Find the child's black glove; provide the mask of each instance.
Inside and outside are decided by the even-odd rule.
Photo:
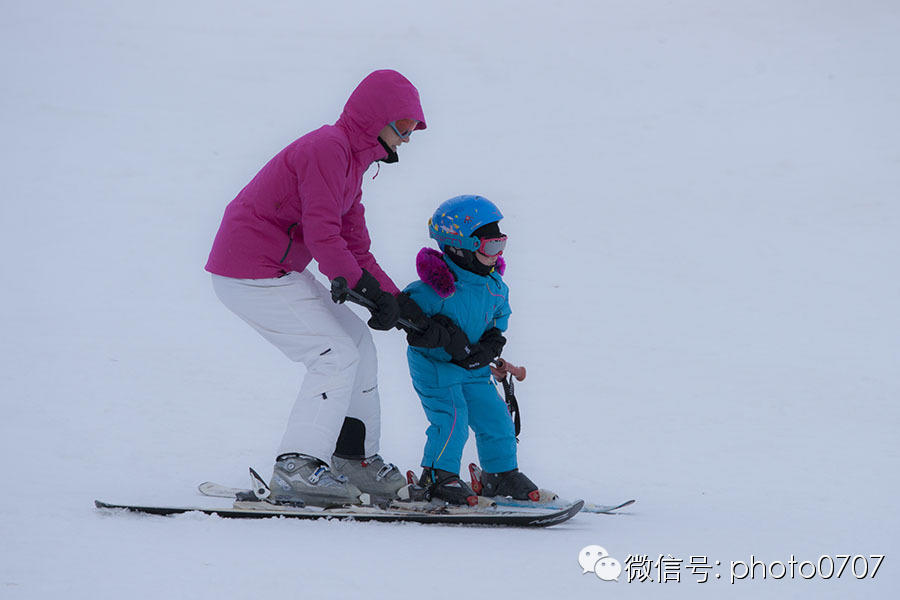
[[[425,348],[441,348],[450,342],[450,335],[446,328],[430,318],[425,317],[424,322],[417,324],[418,330],[411,330],[407,332],[407,341],[410,346]]]
[[[428,325],[420,326],[421,331],[412,331],[407,334],[407,341],[411,346],[427,348],[443,348],[451,357],[451,362],[463,368],[472,370],[482,368],[487,366],[500,355],[506,342],[505,338],[497,328],[492,328],[484,333],[477,343],[471,344],[466,335],[448,316],[437,314],[429,318],[425,317]]]
[[[457,365],[470,370],[479,369],[487,366],[501,354],[506,341],[500,330],[496,328],[492,328],[485,332],[476,344],[471,344],[466,347],[467,353],[465,356],[453,356],[452,362]]]
[[[461,328],[459,328],[453,320],[446,316],[441,314],[437,314],[431,317],[431,320],[443,328],[446,332],[447,336],[445,341],[440,345],[451,357],[455,361],[456,359],[463,360],[471,354],[470,344],[468,338]]]
[[[421,331],[410,331],[407,335],[407,340],[410,346],[428,348],[442,348],[452,356],[466,357],[467,353],[468,339],[465,334],[450,318],[440,314],[430,317],[425,317],[422,324],[416,324]]]
[[[488,330],[483,334],[478,343],[480,345],[493,355],[492,360],[500,356],[507,340],[506,339],[498,328],[495,327]]]
[[[412,299],[409,294],[405,292],[401,292],[395,297],[398,303],[399,309],[399,317],[406,320],[416,328],[424,330],[429,326],[429,319],[415,300]],[[397,329],[404,329],[407,327],[396,324]]]

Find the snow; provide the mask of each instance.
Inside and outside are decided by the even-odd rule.
[[[237,597],[387,598],[409,593],[433,597],[572,597],[895,598],[899,591],[898,444],[900,157],[900,8],[893,2],[672,1],[377,3],[106,2],[5,3],[0,24],[3,266],[0,454],[8,489],[0,500],[0,598]],[[419,87],[429,127],[402,149],[400,164],[370,170],[363,189],[376,257],[400,284],[413,280],[415,251],[428,243],[424,223],[437,203],[459,193],[483,193],[503,208],[513,315],[506,356],[530,369],[518,392],[523,418],[519,465],[542,486],[596,502],[639,501],[620,517],[580,515],[563,526],[537,531],[273,520],[244,522],[194,515],[168,518],[99,513],[92,500],[213,505],[194,491],[201,480],[244,485],[247,464],[267,473],[302,373],[218,303],[202,267],[225,205],[273,154],[304,132],[336,119],[350,90],[372,69],[399,69]],[[401,335],[377,332],[384,420],[382,454],[407,469],[418,465],[425,418],[408,379]],[[730,581],[730,561],[804,561],[835,554],[887,555],[875,579],[791,577]],[[681,559],[681,583],[607,582],[580,571],[577,553],[594,543],[623,563],[630,554]],[[723,562],[702,585],[686,566],[692,555]]]

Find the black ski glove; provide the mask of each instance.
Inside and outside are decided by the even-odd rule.
[[[452,362],[457,365],[470,370],[479,369],[488,366],[494,360],[499,357],[506,342],[506,339],[497,328],[491,328],[483,334],[478,343],[470,345],[468,355],[464,357],[454,357]]]
[[[416,328],[424,330],[429,326],[430,320],[417,303],[406,292],[402,292],[396,296],[399,308],[399,317],[404,319],[410,323]],[[406,327],[398,324],[396,329],[406,329]]]
[[[507,340],[499,329],[494,327],[485,332],[480,339],[478,343],[488,351],[493,354],[493,358],[496,358],[500,356]]]
[[[410,346],[426,348],[443,348],[449,353],[464,356],[466,351],[462,350],[469,342],[465,335],[455,324],[452,320],[443,315],[438,314],[431,317],[425,317],[418,327],[418,331],[412,330],[407,333],[407,340]]]
[[[463,360],[471,354],[469,339],[462,329],[458,327],[454,321],[445,315],[437,314],[431,317],[431,320],[446,330],[446,338],[440,346],[451,356],[451,360]]]
[[[410,346],[424,348],[440,348],[445,346],[450,340],[450,335],[446,328],[431,319],[426,318],[423,326],[420,326],[418,331],[414,330],[407,331],[407,341]]]
[[[396,325],[400,310],[397,299],[391,294],[382,290],[376,278],[363,268],[362,275],[358,283],[352,289],[374,304],[374,308],[369,308],[372,316],[368,321],[368,326],[377,330],[389,330]]]

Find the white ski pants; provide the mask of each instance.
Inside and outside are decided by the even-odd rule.
[[[250,325],[294,362],[304,363],[307,371],[289,418],[279,453],[299,452],[330,462],[345,416],[359,419],[365,426],[365,456],[371,456],[379,451],[380,425],[380,402],[377,387],[377,363],[375,347],[367,325],[347,307],[333,302],[329,292],[307,269],[272,279],[238,279],[212,275],[214,291],[224,305]]]

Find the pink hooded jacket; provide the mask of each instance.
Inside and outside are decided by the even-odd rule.
[[[383,290],[395,294],[400,291],[377,263],[370,251],[370,241],[361,200],[363,174],[373,161],[388,155],[377,139],[380,131],[390,122],[405,118],[419,120],[418,129],[425,129],[426,125],[417,90],[404,76],[394,70],[379,70],[368,75],[351,94],[338,121],[315,130],[293,142],[272,158],[227,207],[205,268],[209,272],[227,277],[247,279],[275,278],[292,271],[303,271],[313,258],[318,262],[319,270],[331,280],[342,275],[352,287],[358,282],[364,268],[377,278]]]

